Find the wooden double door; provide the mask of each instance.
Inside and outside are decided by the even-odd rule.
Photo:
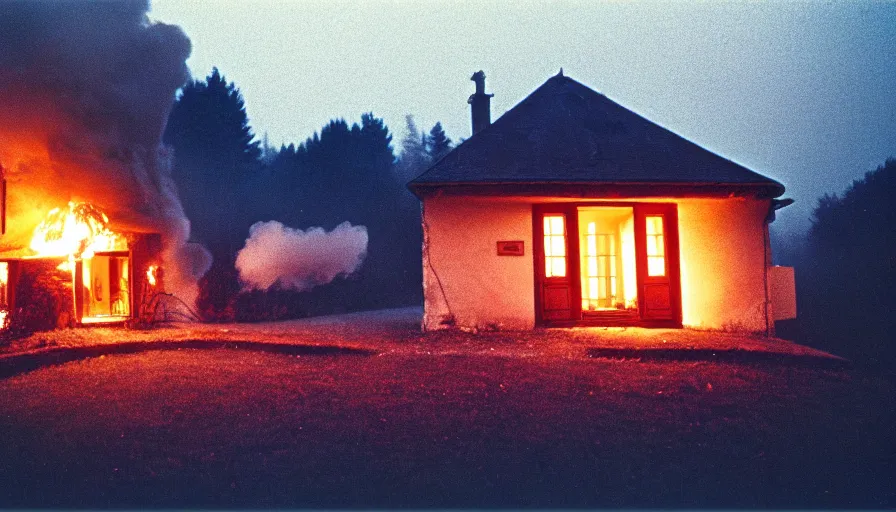
[[[681,327],[681,291],[677,207],[669,203],[552,203],[533,206],[536,321],[543,325],[635,325]]]

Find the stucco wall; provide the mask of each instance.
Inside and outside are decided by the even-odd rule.
[[[465,197],[425,198],[423,207],[424,221],[424,329],[437,329],[448,315],[453,315],[457,326],[466,327],[514,329],[530,329],[534,327],[534,276],[532,246],[531,204]],[[525,252],[524,256],[497,256],[496,241],[523,240]],[[441,289],[435,275],[442,283]]]
[[[494,326],[506,329],[531,329],[534,325],[534,274],[532,252],[532,204],[543,200],[455,197],[428,197],[424,201],[425,236],[424,269],[425,329],[438,329],[449,315],[453,315],[457,326],[487,328]],[[678,203],[681,260],[683,324],[688,327],[745,331],[765,331],[767,315],[765,285],[765,218],[769,204],[767,200],[732,198],[728,199],[657,199],[657,201]],[[524,240],[525,257],[496,256],[496,243],[500,240]],[[441,279],[441,289],[435,275]]]
[[[765,332],[766,327],[766,310],[764,242],[765,228],[764,220],[768,210],[769,201],[746,199],[687,199],[678,201],[680,250],[681,256],[683,325],[691,327]]]

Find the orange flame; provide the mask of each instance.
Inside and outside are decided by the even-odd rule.
[[[124,250],[122,238],[106,227],[109,221],[108,217],[91,204],[69,202],[67,209],[56,208],[50,211],[45,219],[36,228],[30,244],[31,249],[39,256],[48,257],[62,257],[67,256],[71,259],[92,257],[96,251]]]
[[[156,275],[157,265],[151,265],[147,270],[146,274],[149,284],[154,287],[156,286]]]

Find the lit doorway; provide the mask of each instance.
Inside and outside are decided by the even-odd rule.
[[[615,206],[611,207],[586,206],[578,208],[578,227],[582,314],[584,319],[600,317],[604,315],[637,317],[638,311],[637,297],[638,289],[636,270],[634,211],[632,207]]]
[[[635,203],[608,204],[580,203],[550,203],[533,205],[533,234],[538,243],[534,244],[536,322],[543,325],[556,326],[575,325],[681,327],[681,298],[677,206],[673,203]]]
[[[127,254],[106,253],[108,254],[96,254],[91,257],[83,259],[80,266],[81,300],[81,323],[98,323],[123,321],[130,317],[131,302],[130,291],[130,271],[129,258]]]

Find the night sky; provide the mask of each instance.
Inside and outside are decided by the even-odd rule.
[[[819,195],[839,191],[896,152],[896,3],[705,3],[487,2],[266,2],[224,3],[205,1],[155,0],[150,15],[152,20],[181,25],[193,42],[193,53],[188,63],[195,77],[204,77],[214,65],[242,89],[255,133],[267,133],[272,144],[301,142],[333,117],[356,121],[368,110],[384,118],[399,140],[404,133],[404,114],[414,114],[421,129],[441,121],[452,139],[470,136],[468,97],[474,89],[469,75],[482,68],[487,76],[487,92],[493,92],[492,115],[494,120],[563,67],[564,73],[638,113],[719,154],[784,183],[796,204],[781,212],[774,227],[779,237],[799,239]]]

